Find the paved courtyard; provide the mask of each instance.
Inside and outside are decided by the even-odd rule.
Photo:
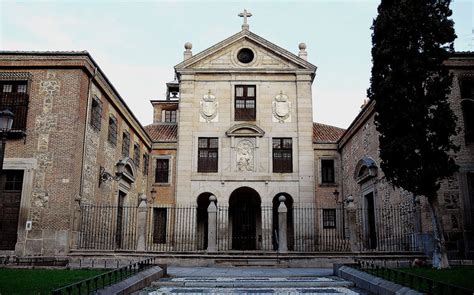
[[[168,267],[168,273],[169,277],[153,282],[152,286],[136,293],[140,295],[177,294],[304,294],[367,294],[359,290],[354,288],[352,283],[332,275],[332,269],[316,268],[276,268],[254,267]]]

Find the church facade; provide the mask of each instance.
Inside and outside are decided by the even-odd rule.
[[[209,250],[210,235],[215,237],[212,251],[278,251],[284,237],[288,250],[298,252],[431,251],[430,216],[423,199],[391,186],[384,178],[378,155],[378,136],[373,123],[373,102],[367,103],[347,130],[313,122],[311,88],[316,76],[317,67],[308,61],[305,43],[299,44],[299,52],[294,54],[251,32],[245,20],[241,31],[197,54],[192,54],[192,43],[186,43],[182,61],[175,66],[175,79],[167,84],[167,97],[150,101],[154,111],[152,124],[143,127],[138,121],[88,52],[0,52],[1,109],[10,108],[15,114],[15,124],[8,136],[0,190],[1,255],[66,255],[72,251],[89,250],[155,252]],[[439,194],[448,241],[453,257],[472,257],[474,220],[472,122],[468,114],[472,112],[473,89],[472,76],[473,54],[454,55],[448,64],[456,76],[450,100],[462,131],[455,140],[463,147],[457,157],[461,172],[445,182]]]

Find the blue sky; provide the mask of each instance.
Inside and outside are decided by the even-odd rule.
[[[192,42],[195,54],[241,30],[242,19],[236,15],[245,8],[253,14],[249,21],[251,31],[297,55],[299,42],[307,43],[308,60],[318,67],[317,76],[313,85],[313,116],[315,121],[346,128],[357,114],[364,99],[369,83],[371,64],[371,23],[376,14],[379,1],[241,1],[237,2],[185,1],[22,1],[0,0],[0,50],[88,50],[144,125],[152,123],[152,110],[149,100],[163,98],[165,91],[165,83],[174,77],[173,66],[182,61],[185,41]],[[454,47],[459,51],[474,50],[473,29],[474,4],[472,0],[456,0],[452,5],[455,27],[458,38]]]

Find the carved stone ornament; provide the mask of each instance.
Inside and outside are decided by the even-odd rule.
[[[288,96],[284,94],[280,90],[280,94],[276,95],[273,102],[272,103],[272,107],[273,115],[277,122],[282,123],[286,121],[290,118],[291,102],[288,101]]]
[[[218,103],[215,96],[211,94],[211,90],[209,90],[208,94],[204,95],[200,103],[200,111],[201,119],[206,122],[213,122],[217,121],[217,115]]]
[[[238,144],[236,148],[237,159],[236,166],[238,171],[245,172],[254,171],[254,150],[253,145],[250,141],[246,140],[241,140]]]

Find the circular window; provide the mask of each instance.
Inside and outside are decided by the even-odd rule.
[[[254,54],[252,50],[248,48],[243,48],[238,52],[237,57],[239,61],[246,64],[251,62],[254,58]]]

